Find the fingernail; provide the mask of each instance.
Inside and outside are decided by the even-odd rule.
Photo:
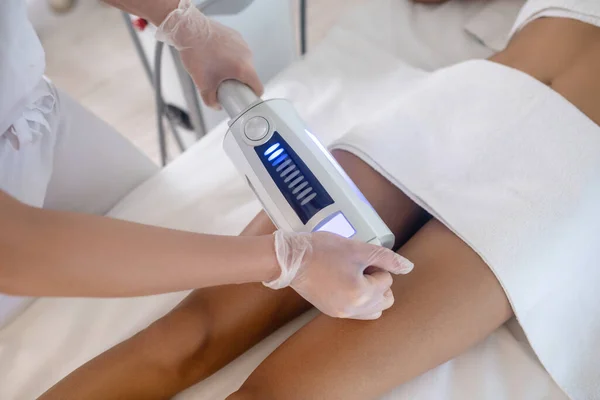
[[[397,273],[402,274],[407,274],[413,270],[414,268],[414,263],[413,263],[409,260],[399,255],[397,255],[397,260],[399,264],[397,271]]]

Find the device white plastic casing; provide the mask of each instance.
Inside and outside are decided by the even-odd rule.
[[[260,200],[266,212],[277,227],[285,231],[304,232],[312,232],[318,230],[330,230],[322,227],[330,220],[341,212],[356,233],[351,238],[365,242],[392,248],[394,241],[394,236],[362,194],[331,155],[314,136],[310,133],[292,105],[287,100],[275,99],[264,101],[257,101],[230,122],[230,127],[224,139],[224,149]],[[327,192],[333,200],[332,204],[319,211],[304,224],[281,192],[260,159],[255,147],[266,143],[274,133],[278,133],[300,158]],[[250,140],[245,133],[246,124],[254,117],[263,117],[268,123],[268,133],[261,140]]]

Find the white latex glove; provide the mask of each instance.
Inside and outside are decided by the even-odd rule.
[[[275,246],[277,258],[282,271],[280,277],[273,281],[263,283],[274,290],[289,286],[322,312],[333,317],[359,319],[378,319],[384,311],[393,305],[394,299],[391,289],[392,279],[391,274],[407,274],[414,268],[412,263],[394,252],[385,248],[343,238],[331,233],[321,232],[310,234],[302,234],[277,231],[275,235]]]
[[[239,33],[205,16],[193,5],[191,0],[180,0],[179,7],[168,15],[158,28],[156,35],[156,39],[164,42],[178,49],[183,63],[199,89],[204,102],[210,107],[219,108],[217,97],[217,88],[224,80],[234,79],[246,84],[255,91],[258,96],[262,95],[264,88],[254,68],[252,60],[252,54],[247,44]]]

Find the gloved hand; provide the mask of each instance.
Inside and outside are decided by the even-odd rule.
[[[160,25],[156,34],[156,39],[173,46],[180,51],[180,55],[184,65],[199,89],[204,102],[210,107],[219,108],[217,97],[217,89],[221,82],[228,79],[235,79],[246,84],[260,96],[264,89],[252,64],[252,54],[245,41],[239,33],[205,16],[193,5],[191,0],[180,0],[178,8],[170,13]]]
[[[322,312],[333,317],[359,319],[377,319],[382,315],[382,311],[392,306],[394,298],[390,287],[392,283],[392,274],[408,274],[413,268],[413,263],[388,249],[343,238],[332,233],[320,232],[309,234],[290,233],[278,231],[274,233],[276,254],[283,273],[275,280],[264,284],[274,290],[289,286]]]

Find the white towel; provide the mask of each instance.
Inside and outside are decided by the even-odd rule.
[[[496,274],[531,345],[548,372],[570,397],[577,399],[600,399],[600,193],[600,128],[559,94],[524,73],[487,61],[480,60],[467,62],[435,72],[408,91],[398,96],[386,116],[356,128],[332,146],[358,155],[450,228],[475,250]]]

